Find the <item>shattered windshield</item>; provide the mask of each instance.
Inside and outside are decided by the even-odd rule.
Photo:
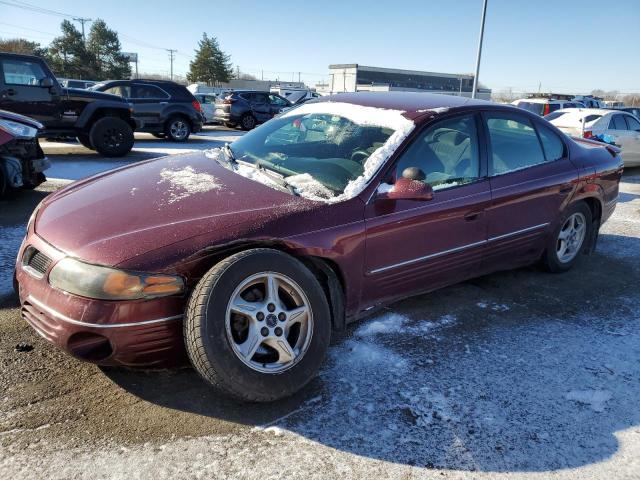
[[[364,125],[358,124],[340,115],[325,113],[301,113],[272,120],[235,141],[230,147],[233,160],[238,164],[251,167],[257,170],[278,175],[299,194],[308,198],[329,199],[334,198],[342,194],[349,183],[364,175],[365,164],[372,154],[382,147],[393,133],[394,129],[370,124]]]

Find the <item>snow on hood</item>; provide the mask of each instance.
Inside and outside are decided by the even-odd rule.
[[[333,203],[344,201],[352,198],[361,193],[375,174],[413,130],[415,123],[403,116],[404,111],[361,106],[339,102],[319,102],[321,103],[305,104],[283,114],[282,118],[314,113],[339,115],[359,125],[366,126],[378,126],[395,130],[385,143],[371,154],[364,164],[363,174],[347,184],[343,193],[332,197],[332,192],[307,173],[286,177],[287,181],[294,187],[299,195],[311,200]],[[252,168],[240,165],[234,165],[234,171],[246,177],[272,187],[276,184],[271,178]],[[217,158],[221,155],[220,148],[204,151],[209,158]]]
[[[192,166],[186,166],[186,167],[170,169],[171,168],[163,168],[159,174],[161,179],[158,184],[169,183],[168,190],[169,195],[168,204],[174,203],[190,196],[196,193],[202,193],[220,189],[222,186],[218,178],[208,173],[202,172],[196,172]]]

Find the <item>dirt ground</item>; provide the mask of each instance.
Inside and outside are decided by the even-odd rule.
[[[46,193],[65,183],[55,180],[0,206],[0,439],[0,478],[617,478],[640,478],[640,253],[640,171],[626,171],[616,214],[604,227],[596,253],[567,274],[549,275],[536,266],[488,276],[395,304],[384,313],[360,322],[333,340],[329,356],[318,378],[296,397],[267,405],[239,404],[217,397],[192,370],[138,371],[116,368],[104,369],[75,360],[42,340],[20,319],[18,303],[8,291],[6,278],[17,249],[16,243],[33,207]]]

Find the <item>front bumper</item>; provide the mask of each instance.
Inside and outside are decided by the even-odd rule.
[[[182,317],[185,299],[177,297],[166,297],[150,300],[122,301],[106,301],[84,298],[55,289],[46,280],[51,267],[65,255],[45,242],[31,231],[21,246],[16,267],[16,275],[21,305],[21,315],[39,335],[79,359],[102,365],[115,365],[157,367],[181,365],[187,362],[182,333]],[[22,258],[25,248],[30,245],[52,260],[44,275],[40,278],[31,270],[22,266]]]

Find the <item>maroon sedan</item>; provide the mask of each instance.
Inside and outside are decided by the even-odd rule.
[[[570,139],[540,117],[513,107],[455,97],[413,93],[359,94],[328,97],[291,110],[221,149],[152,160],[121,168],[75,183],[47,197],[34,212],[15,267],[24,318],[42,336],[80,359],[106,365],[159,366],[189,361],[217,389],[245,400],[270,401],[296,392],[312,378],[323,360],[332,332],[389,302],[491,272],[541,261],[553,272],[566,271],[594,247],[600,226],[615,209],[623,163],[614,147]]]

